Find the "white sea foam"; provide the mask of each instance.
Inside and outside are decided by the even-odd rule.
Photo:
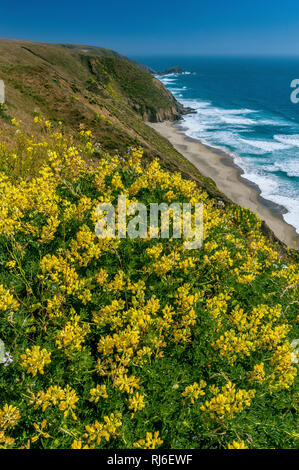
[[[159,80],[165,85],[167,85],[172,83],[176,80],[173,78],[164,78]]]
[[[202,108],[210,106],[212,103],[208,101],[203,101],[188,99],[184,99],[179,101],[186,107],[190,107],[196,110]]]
[[[184,89],[184,87],[170,87],[168,88],[171,92],[176,91],[183,91]]]
[[[254,171],[245,171],[242,176],[248,180],[253,182],[258,185],[261,191],[261,196],[265,199],[269,200],[286,208],[288,212],[283,215],[284,220],[288,223],[295,227],[298,234],[299,232],[299,201],[296,195],[281,195],[283,188],[282,188],[278,178],[267,175],[259,174]]]
[[[274,139],[285,144],[296,147],[299,147],[299,134],[291,134],[289,135],[274,135]]]
[[[224,123],[238,125],[251,125],[255,123],[253,120],[241,117],[233,117],[222,115],[224,116],[220,116],[220,118]]]
[[[299,162],[298,160],[290,159],[285,159],[287,160],[282,160],[274,162],[274,164],[268,167],[269,172],[270,171],[280,171],[284,173],[289,177],[299,177]]]
[[[257,140],[243,139],[241,138],[240,140],[250,146],[252,146],[261,150],[266,153],[271,152],[278,150],[281,150],[290,148],[290,146],[285,144],[272,141]]]
[[[280,119],[274,118],[276,119],[262,119],[257,122],[261,125],[272,126],[291,127],[293,124],[289,122],[282,118]]]

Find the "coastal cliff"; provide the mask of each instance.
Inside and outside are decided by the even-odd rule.
[[[95,139],[104,151],[124,153],[131,146],[142,146],[146,161],[158,157],[165,168],[178,171],[205,187],[210,194],[225,198],[217,189],[214,183],[197,172],[194,166],[181,156],[167,140],[148,126],[146,122],[160,122],[164,120],[177,121],[183,113],[192,111],[184,108],[164,86],[161,82],[144,70],[136,62],[108,49],[90,46],[36,43],[29,41],[21,41],[0,39],[0,78],[4,80],[6,87],[6,110],[1,112],[0,129],[2,135],[8,134],[12,131],[8,120],[12,116],[21,121],[29,133],[33,131],[32,122],[34,116],[44,116],[57,122],[61,121],[66,129],[72,132],[83,126],[91,128]]]
[[[195,166],[183,157],[167,139],[146,124],[147,122],[158,123],[164,121],[178,121],[183,114],[192,112],[192,108],[184,108],[157,78],[146,71],[144,66],[111,50],[92,46],[35,43],[30,41],[0,40],[0,77],[6,84],[6,111],[1,110],[0,131],[10,132],[9,115],[21,120],[28,132],[32,132],[32,117],[37,116],[44,116],[55,121],[60,121],[71,132],[83,126],[92,129],[95,140],[100,143],[102,151],[123,153],[131,146],[142,146],[146,161],[158,157],[165,168],[180,172],[204,188],[211,197],[217,197],[229,205],[231,201],[218,189],[213,181],[199,173]],[[267,227],[264,232],[279,244],[284,252],[284,246]]]

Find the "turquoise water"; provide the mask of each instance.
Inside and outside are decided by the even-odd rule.
[[[299,77],[299,59],[207,58],[160,58],[138,58],[139,61],[147,64],[155,70],[164,70],[174,65],[179,65],[185,70],[185,74],[171,74],[159,78],[180,102],[195,109],[197,113],[184,116],[182,122],[186,134],[207,144],[226,151],[233,155],[236,164],[244,170],[244,177],[258,185],[264,198],[285,207],[287,211],[284,215],[285,220],[294,226],[299,234],[299,105],[291,102],[290,95],[293,90],[290,86],[291,81]]]

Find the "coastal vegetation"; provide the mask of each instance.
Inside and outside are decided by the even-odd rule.
[[[280,244],[255,214],[228,201],[209,179],[203,177],[162,137],[144,123],[143,119],[163,119],[170,112],[174,120],[181,111],[155,79],[122,58],[103,57],[61,46],[1,44],[0,74],[7,73],[8,103],[0,113],[0,338],[4,344],[3,362],[0,366],[0,448],[86,448],[198,448],[202,449],[295,448],[298,403],[296,394],[298,331],[298,253]],[[128,204],[137,201],[147,205],[154,202],[204,203],[204,244],[199,250],[185,250],[184,239],[123,238],[101,239],[95,235],[96,207],[101,202],[117,203],[119,194],[125,194]],[[27,64],[7,60],[10,48],[27,48]]]
[[[144,165],[141,150],[133,147],[124,155],[102,154],[100,159],[90,131],[82,130],[76,140],[66,137],[60,125],[35,118],[36,125],[42,128],[42,138],[26,138],[15,119],[16,139],[9,146],[1,145],[0,158],[10,162],[9,168],[2,165],[1,183],[0,254],[0,308],[1,314],[0,335],[5,343],[5,358],[1,368],[0,391],[0,438],[2,447],[49,448],[131,447],[146,448],[226,448],[293,447],[296,435],[295,359],[295,326],[298,321],[298,265],[285,260],[260,232],[260,219],[250,212],[236,207],[226,210],[193,182],[162,169],[157,159]],[[95,234],[95,207],[101,202],[116,203],[120,190],[130,202],[138,200],[146,204],[157,201],[204,202],[204,246],[199,250],[185,250],[182,239],[98,239]],[[23,172],[33,160],[41,162],[36,174],[28,180]]]

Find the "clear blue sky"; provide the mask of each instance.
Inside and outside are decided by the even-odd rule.
[[[281,55],[299,55],[299,0],[155,0],[102,0],[92,1],[36,0],[24,1],[17,0],[0,2],[0,37],[23,39],[47,42],[57,42],[87,44],[108,47],[130,56],[147,55]]]

